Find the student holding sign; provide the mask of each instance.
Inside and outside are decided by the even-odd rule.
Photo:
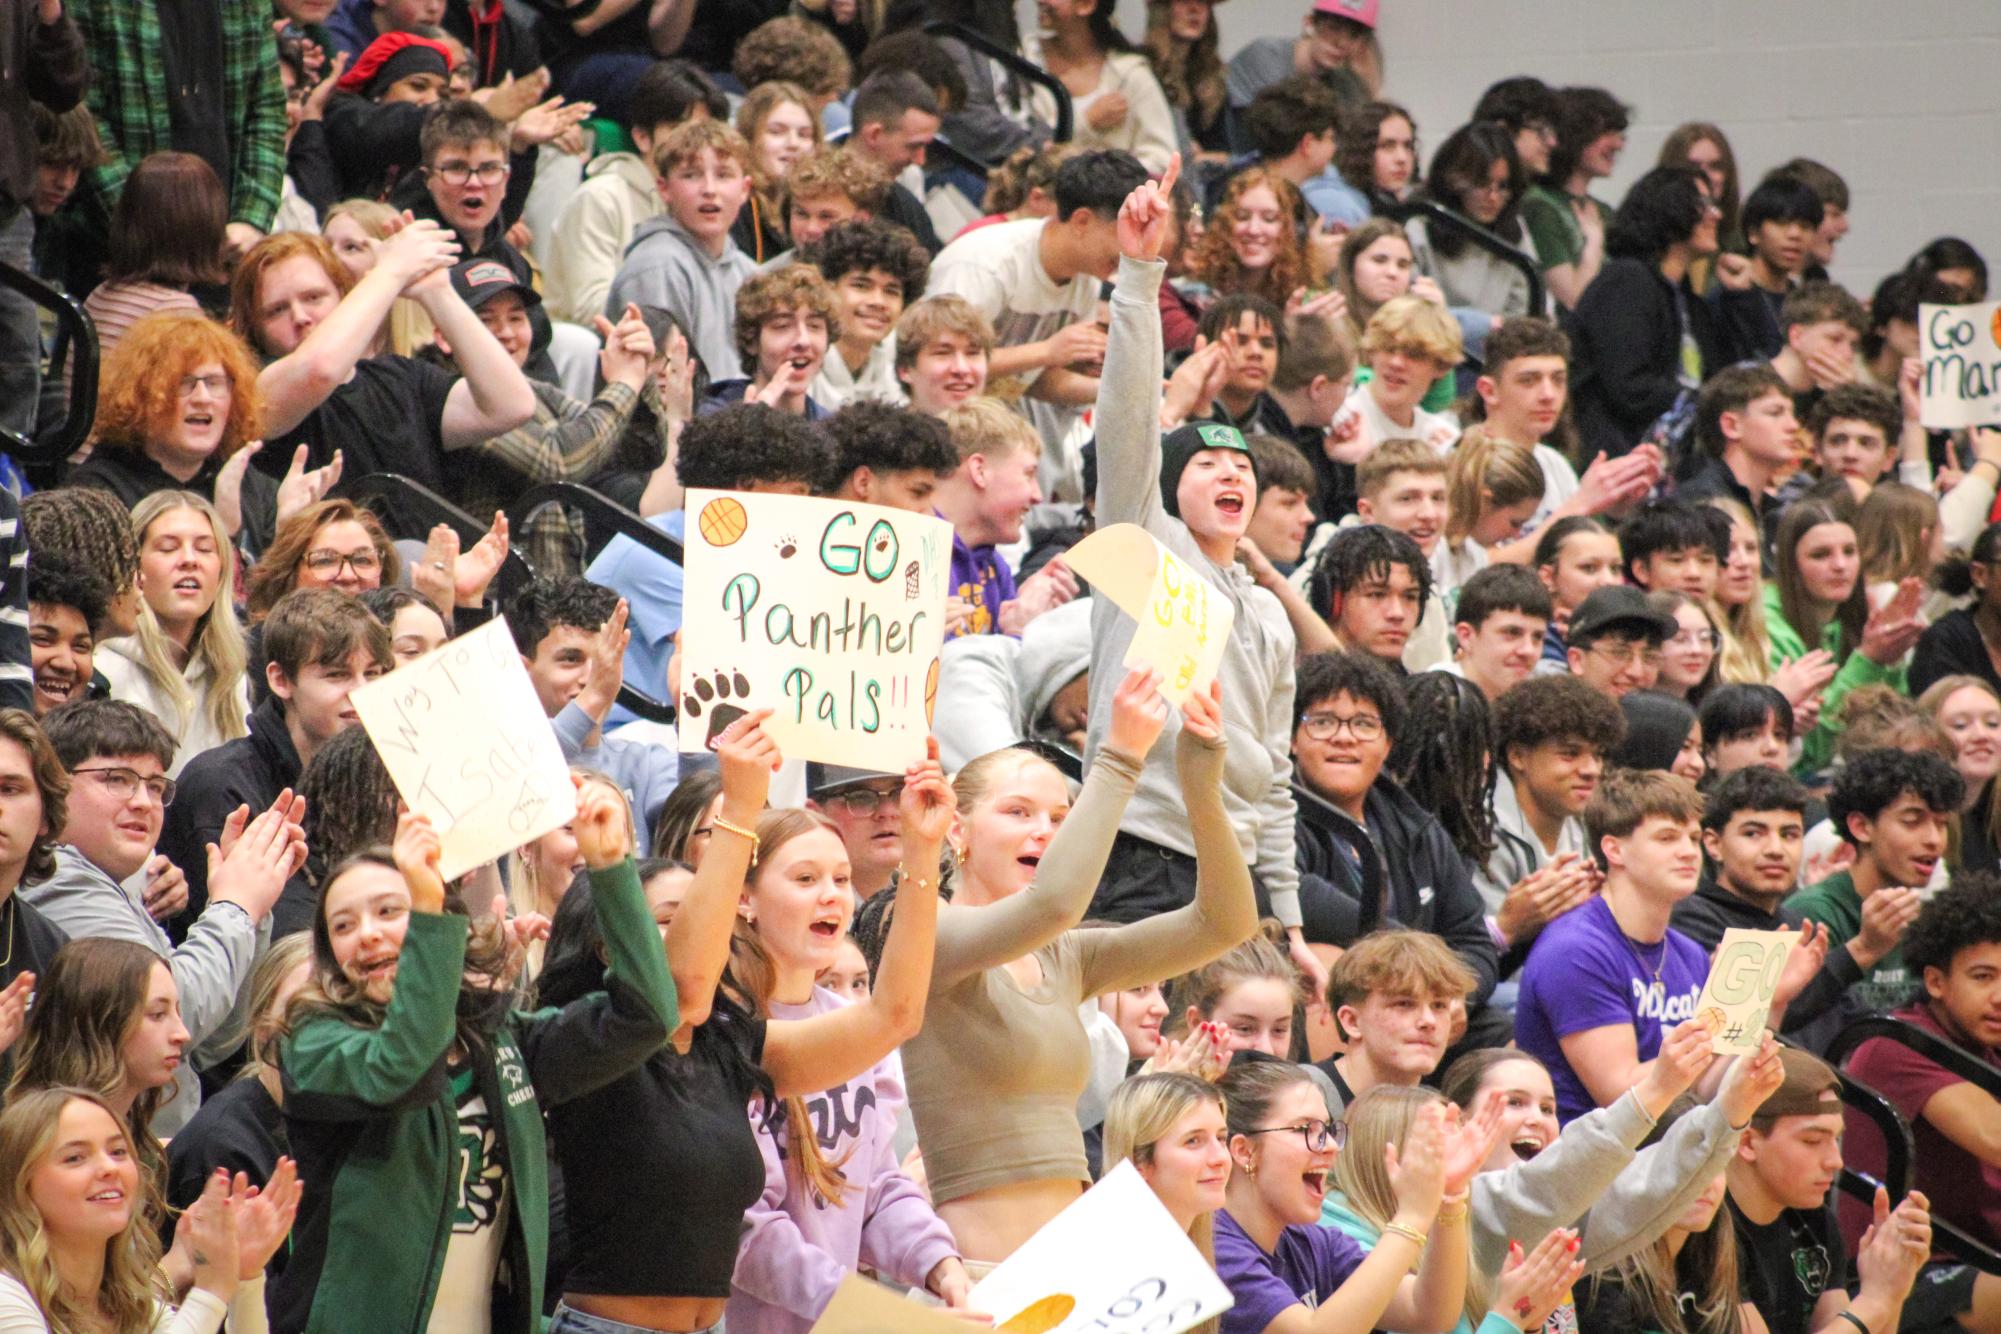
[[[665,955],[684,1005],[678,1030],[639,1066],[550,1111],[565,1187],[572,1260],[551,1334],[592,1334],[607,1327],[685,1333],[720,1328],[748,1213],[762,1237],[747,1258],[759,1282],[738,1304],[752,1329],[796,1329],[811,1323],[830,1301],[842,1270],[857,1265],[877,1199],[879,1161],[842,1165],[823,1152],[805,1100],[861,1079],[922,1024],[931,965],[938,862],[954,803],[933,753],[903,773],[903,903],[867,998],[838,1008],[808,1000],[766,1021],[778,995],[795,996],[807,939],[839,941],[850,903],[847,857],[838,835],[819,817],[797,809],[763,809],[772,774],[783,758],[763,726],[769,710],[739,718],[717,738],[723,797],[692,883],[658,875],[644,887],[656,920],[667,919]],[[602,894],[565,896],[550,937],[538,996],[542,1005],[574,1003],[604,984],[600,938],[614,931]],[[868,1251],[871,1263],[955,1301],[966,1290],[947,1236],[939,1228],[919,1236],[930,1244],[893,1259]],[[800,938],[781,948],[780,993],[771,991],[771,956],[738,914],[746,895],[773,937]],[[815,1236],[785,1248],[772,1236],[796,1220],[791,1210],[814,1217]],[[785,1205],[758,1203],[775,1165],[784,1177]],[[885,1220],[875,1238],[907,1234]],[[772,1269],[774,1249],[790,1270]]]
[[[1095,514],[1099,528],[1135,522],[1230,601],[1235,616],[1217,673],[1229,708],[1224,728],[1242,739],[1222,794],[1242,852],[1287,933],[1292,955],[1317,995],[1325,986],[1326,966],[1307,948],[1302,930],[1289,757],[1296,641],[1283,606],[1235,560],[1259,496],[1254,465],[1242,435],[1226,425],[1179,425],[1164,440],[1161,433],[1163,355],[1158,293],[1167,266],[1159,259],[1175,215],[1170,196],[1180,168],[1176,158],[1159,181],[1143,184],[1128,197],[1117,221],[1121,257],[1096,414],[1099,460]],[[1189,903],[1197,878],[1190,827],[1164,748],[1143,754],[1135,795],[1122,824],[1092,913],[1114,921],[1134,921]],[[1090,734],[1095,755],[1108,734],[1118,681],[1138,625],[1106,599],[1094,611]]]
[[[540,1325],[549,1204],[541,1101],[557,1105],[616,1080],[660,1048],[680,1021],[675,989],[630,855],[631,833],[616,795],[580,784],[575,832],[587,865],[609,961],[602,988],[532,1014],[512,1009],[512,991],[494,984],[511,973],[511,962],[489,936],[469,942],[466,920],[447,910],[438,836],[422,814],[399,819],[393,863],[377,851],[352,858],[329,878],[314,920],[314,975],[289,1008],[282,1052],[287,1137],[313,1187],[306,1192],[289,1261],[268,1302],[273,1331],[444,1328],[530,1334]]]

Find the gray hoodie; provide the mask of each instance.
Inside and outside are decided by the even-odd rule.
[[[1295,687],[1296,640],[1281,604],[1238,564],[1217,565],[1203,553],[1183,521],[1166,513],[1160,495],[1163,351],[1158,292],[1166,265],[1121,258],[1111,305],[1110,327],[1095,416],[1098,456],[1097,523],[1137,523],[1216,586],[1235,608],[1235,621],[1219,668],[1228,759],[1221,791],[1246,859],[1269,893],[1272,911],[1288,928],[1301,925],[1289,748]],[[1175,713],[1149,755],[1121,823],[1121,831],[1193,856],[1185,803],[1174,768]],[[1123,661],[1137,625],[1109,599],[1093,599],[1090,718],[1093,755],[1110,728],[1114,691],[1126,672]]]
[[[692,350],[700,359],[712,382],[740,378],[745,375],[734,342],[735,301],[738,288],[757,270],[752,260],[730,241],[721,256],[712,258],[672,216],[664,214],[642,223],[635,231],[622,264],[611,285],[605,314],[615,322],[627,303],[663,308],[686,333]]]

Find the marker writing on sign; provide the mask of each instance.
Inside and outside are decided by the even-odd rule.
[[[427,761],[412,796],[417,804],[433,806],[453,823],[498,796],[506,795],[510,829],[527,830],[550,797],[530,778],[535,754],[529,739],[505,717],[496,717],[488,743],[446,770]],[[476,664],[473,644],[484,642],[492,653],[511,645],[491,636],[481,636],[470,643],[458,640],[393,697],[394,723],[374,738],[379,747],[428,761],[419,743],[428,719],[465,698],[459,675]]]

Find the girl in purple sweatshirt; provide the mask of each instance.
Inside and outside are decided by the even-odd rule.
[[[725,1317],[730,1334],[808,1334],[845,1276],[861,1267],[898,1283],[926,1289],[953,1306],[963,1306],[970,1285],[951,1233],[932,1208],[923,1190],[901,1171],[892,1141],[901,1090],[892,1053],[865,1073],[831,1089],[785,1101],[777,1117],[760,1099],[749,1109],[765,1168],[765,1192],[747,1212]],[[824,818],[798,810],[788,817],[814,823],[761,855],[746,891],[747,912],[774,968],[767,1013],[772,1020],[799,1020],[841,1009],[848,1003],[814,982],[817,974],[838,960],[855,910],[847,856],[839,835]],[[920,813],[905,809],[905,848],[926,842],[909,826]],[[800,1153],[792,1138],[810,1133],[812,1152]],[[904,867],[936,867],[936,858],[919,857]]]

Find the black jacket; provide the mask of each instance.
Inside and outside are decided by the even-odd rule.
[[[1695,894],[1673,907],[1670,925],[1713,954],[1728,928],[1761,930],[1797,930],[1804,920],[1800,913],[1782,906],[1772,914],[1722,888],[1711,876],[1705,875]],[[1810,1027],[1819,1035],[1825,1027],[1814,1022],[1837,1010],[1846,991],[1862,978],[1862,972],[1845,946],[1829,950],[1824,965],[1788,1007],[1781,1028],[1786,1035],[1797,1036]]]
[[[176,938],[206,909],[206,845],[216,841],[229,814],[245,804],[254,816],[267,808],[287,786],[296,788],[303,768],[276,698],[262,703],[249,718],[250,735],[227,742],[195,757],[180,773],[174,803],[168,807],[158,847],[188,877],[189,905],[169,926]]]
[[[1474,973],[1477,982],[1469,1002],[1485,1002],[1499,978],[1497,955],[1485,924],[1484,905],[1466,865],[1440,823],[1387,775],[1377,779],[1365,802],[1366,824],[1385,868],[1387,901],[1381,907],[1380,922],[1426,931],[1439,936]],[[1356,876],[1346,854],[1317,826],[1300,817],[1296,821],[1296,855],[1302,875],[1320,876],[1342,892],[1344,907],[1351,905],[1356,919],[1346,923],[1348,939],[1354,935],[1361,913]]]
[[[1997,671],[1969,607],[1949,612],[1925,630],[1916,644],[1907,676],[1909,692],[1915,697],[1944,677],[1957,674],[1971,674],[2001,691],[2001,676]]]
[[[147,496],[162,490],[188,490],[213,501],[216,479],[225,461],[220,455],[212,455],[202,468],[184,482],[172,476],[153,459],[135,448],[114,447],[100,442],[90,457],[69,472],[68,483],[110,491],[130,509]],[[237,540],[246,557],[252,559],[269,545],[276,527],[278,482],[269,474],[253,467],[245,469],[240,494],[242,528]],[[288,451],[280,472],[291,463]]]
[[[1727,350],[1714,325],[1710,308],[1683,283],[1671,285],[1654,266],[1632,257],[1609,260],[1582,295],[1569,321],[1573,346],[1571,393],[1587,458],[1600,451],[1616,457],[1632,450],[1652,423],[1674,405],[1681,391],[1681,322],[1676,310],[1679,295],[1707,375],[1726,365]]]

